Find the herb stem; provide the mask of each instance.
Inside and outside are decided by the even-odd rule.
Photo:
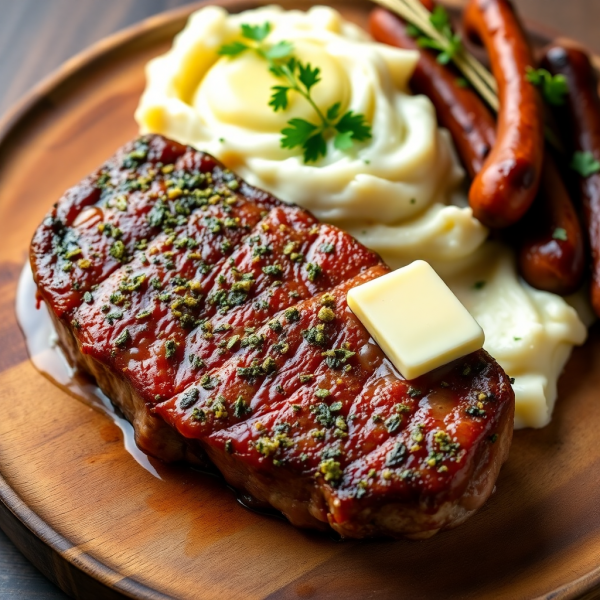
[[[292,90],[300,94],[304,98],[305,98],[317,114],[322,123],[323,131],[326,131],[331,128],[331,124],[313,99],[311,95],[299,86],[295,77],[287,65],[282,67],[285,76],[289,83]],[[273,61],[269,61],[271,67],[274,65]]]

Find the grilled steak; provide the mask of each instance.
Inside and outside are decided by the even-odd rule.
[[[509,379],[493,359],[483,350],[413,381],[404,381],[346,305],[347,290],[389,272],[379,258],[345,233],[246,184],[211,157],[158,136],[146,136],[125,147],[94,174],[66,193],[36,232],[31,246],[31,262],[39,293],[50,308],[62,343],[73,362],[91,375],[134,425],[138,446],[162,460],[216,465],[231,485],[282,511],[294,525],[323,529],[329,526],[344,536],[357,538],[377,535],[426,537],[462,522],[488,499],[511,442],[514,398]]]

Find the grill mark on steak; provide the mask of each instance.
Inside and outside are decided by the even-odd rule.
[[[97,172],[66,193],[34,235],[30,258],[39,293],[49,306],[61,338],[72,360],[91,374],[133,423],[140,448],[165,460],[204,461],[205,452],[232,485],[281,510],[295,525],[320,528],[329,526],[348,538],[378,535],[425,537],[466,520],[489,496],[511,443],[514,396],[508,379],[496,362],[483,350],[410,382],[403,380],[346,304],[347,290],[389,272],[379,258],[343,232],[246,184],[208,155],[157,136],[147,136],[126,146]]]

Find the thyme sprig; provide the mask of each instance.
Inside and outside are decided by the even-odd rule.
[[[266,40],[273,28],[269,22],[259,25],[241,25],[242,38],[247,41],[236,41],[221,47],[219,55],[234,58],[248,51],[254,51],[268,63],[269,71],[277,78],[283,80],[281,85],[273,86],[269,105],[275,112],[288,110],[290,93],[297,93],[305,99],[315,112],[317,123],[298,118],[288,120],[287,127],[282,130],[281,147],[287,149],[302,148],[305,163],[316,162],[327,155],[327,141],[330,136],[334,135],[334,148],[344,152],[352,149],[355,143],[366,141],[372,137],[372,130],[364,115],[355,113],[351,110],[342,114],[342,102],[337,102],[324,111],[317,104],[312,94],[313,88],[322,81],[320,68],[304,63],[293,55],[294,47],[289,41],[281,41],[273,45],[266,44]]]
[[[420,47],[434,50],[439,52],[436,60],[441,64],[447,64],[455,59],[458,54],[463,52],[463,47],[460,35],[453,32],[448,14],[443,6],[437,6],[429,16],[429,22],[442,37],[435,39],[427,35],[418,29],[418,27],[411,25],[408,29],[409,34],[416,38]]]

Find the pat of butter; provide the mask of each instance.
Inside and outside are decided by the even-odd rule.
[[[347,295],[347,303],[387,356],[406,379],[413,379],[482,348],[484,343],[484,332],[467,310],[429,264],[423,261],[416,261],[410,265],[350,290]]]

